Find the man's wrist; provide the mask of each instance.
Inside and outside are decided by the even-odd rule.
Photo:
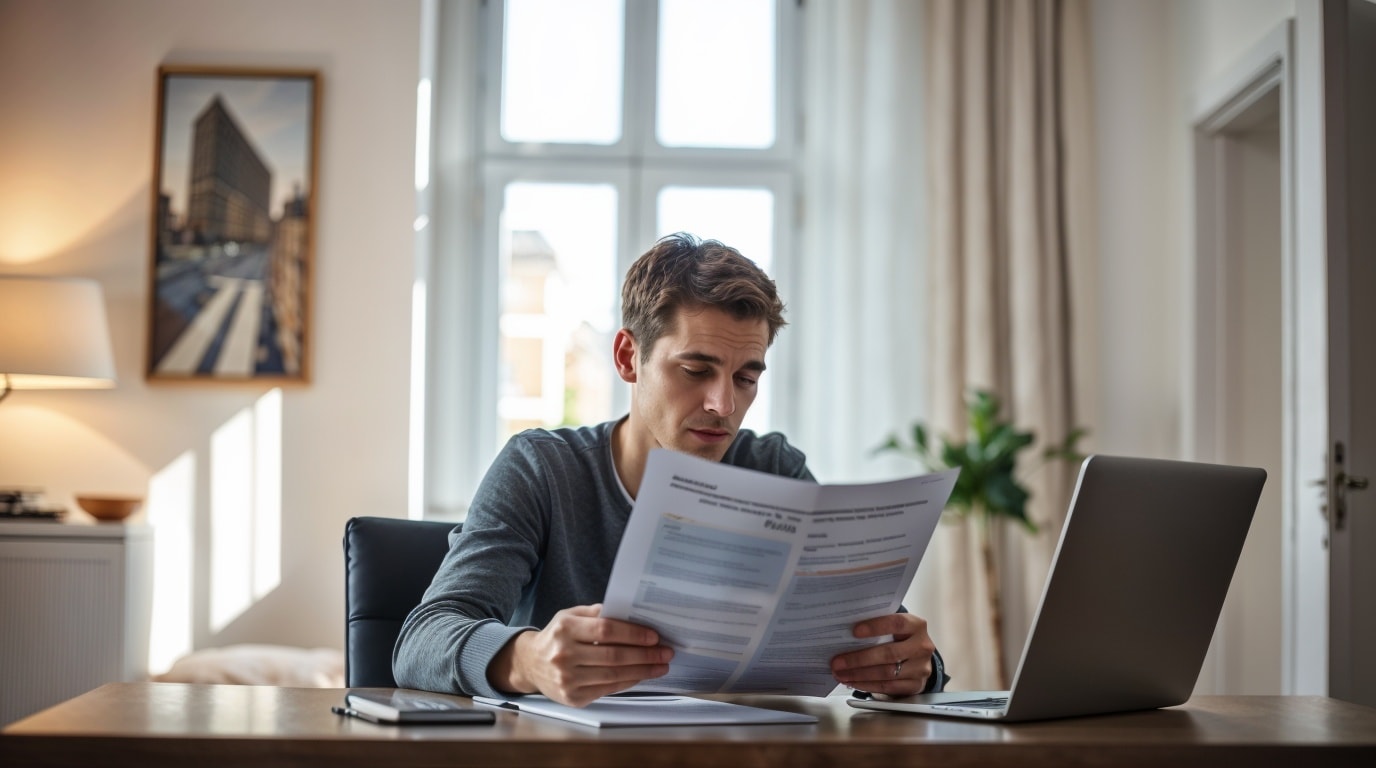
[[[943,690],[949,679],[944,670],[944,663],[939,653],[934,651],[931,660],[932,672],[920,693],[938,692]]]
[[[492,659],[488,667],[488,682],[494,689],[507,693],[530,693],[536,691],[524,673],[524,665],[519,661],[523,644],[528,642],[534,630],[526,630],[513,636]]]

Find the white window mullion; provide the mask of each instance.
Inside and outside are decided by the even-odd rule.
[[[510,169],[494,163],[485,163],[483,169],[483,188],[481,241],[479,279],[479,297],[475,303],[473,327],[478,338],[477,349],[474,407],[467,411],[474,422],[469,429],[471,455],[485,466],[492,459],[498,424],[490,415],[498,412],[500,371],[499,366],[500,347],[501,263],[497,256],[509,247],[509,243],[502,243],[503,231],[500,218],[504,204],[503,191],[513,175]]]
[[[616,274],[617,284],[614,293],[614,312],[619,324],[621,316],[620,285],[633,260],[646,249],[642,244],[648,235],[641,221],[643,214],[643,180],[638,165],[626,170],[626,184],[620,207],[619,237]],[[617,418],[629,412],[630,404],[629,387],[617,385],[613,391],[611,418]]]
[[[624,78],[625,91],[624,130],[630,162],[634,170],[654,136],[655,74],[654,68],[657,40],[655,33],[658,15],[658,3],[653,0],[626,0],[625,41],[626,72]]]
[[[505,15],[504,2],[495,0],[485,3],[483,10],[483,48],[481,52],[483,89],[480,118],[483,148],[487,155],[501,154],[506,148],[501,138],[501,118],[503,41]]]

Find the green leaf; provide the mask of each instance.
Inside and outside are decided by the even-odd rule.
[[[964,446],[958,445],[943,441],[940,457],[945,466],[966,468],[970,466],[970,462],[965,460],[965,453]]]
[[[1078,449],[1077,444],[1088,432],[1084,427],[1078,427],[1071,430],[1060,443],[1047,446],[1043,451],[1043,457],[1047,460],[1062,460],[1070,463],[1077,464],[1083,461],[1086,456]]]
[[[895,451],[915,456],[930,469],[957,468],[960,472],[947,505],[948,517],[959,517],[975,513],[985,523],[993,523],[1002,517],[1014,520],[1032,533],[1038,530],[1026,512],[1030,494],[1016,475],[1020,453],[1037,442],[1035,433],[1029,430],[1021,430],[1001,416],[1002,403],[997,394],[989,390],[973,388],[966,393],[965,404],[968,429],[964,442],[957,442],[941,436],[935,445],[926,425],[919,421],[911,427],[912,446],[904,444],[896,433],[875,451]],[[1040,451],[1043,458],[1079,462],[1084,458],[1076,446],[1088,431],[1081,427],[1070,431],[1061,442],[1047,446]]]
[[[981,443],[987,442],[990,434],[997,421],[999,412],[1001,408],[998,398],[991,392],[984,390],[974,390],[967,401],[968,418],[974,438]]]
[[[986,504],[992,512],[1025,519],[1025,506],[1031,494],[1014,478],[1011,472],[1002,472],[990,477],[983,492]]]
[[[883,444],[878,446],[872,450],[872,454],[877,454],[885,452],[901,452],[903,449],[897,438],[896,434],[891,433]]]

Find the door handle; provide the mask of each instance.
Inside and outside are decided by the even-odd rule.
[[[1332,525],[1334,531],[1341,531],[1345,529],[1347,513],[1347,491],[1352,490],[1358,491],[1367,489],[1369,485],[1368,478],[1360,476],[1350,475],[1345,472],[1345,454],[1343,442],[1338,442],[1334,444],[1333,459],[1333,487],[1332,510]]]
[[[1328,482],[1328,478],[1320,478],[1311,480],[1307,483],[1309,486],[1319,488],[1320,490],[1321,503],[1318,510],[1326,522],[1329,521],[1329,506],[1327,496]],[[1327,536],[1325,534],[1324,544],[1326,548],[1327,545]]]

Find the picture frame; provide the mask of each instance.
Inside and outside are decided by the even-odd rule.
[[[299,70],[161,66],[158,75],[151,227],[146,379],[150,381],[234,383],[309,383],[310,377],[321,84],[318,71]]]

